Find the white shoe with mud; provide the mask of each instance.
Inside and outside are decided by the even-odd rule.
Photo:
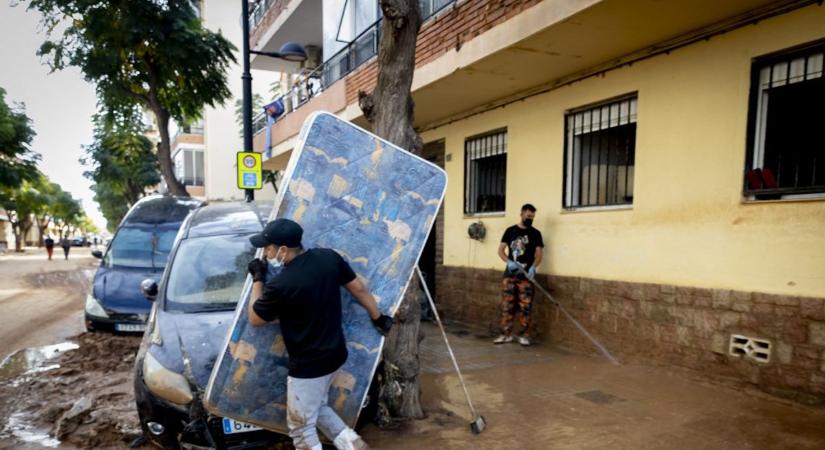
[[[339,435],[335,437],[333,444],[339,450],[370,450],[367,445],[355,431],[349,428],[345,428]]]
[[[513,336],[505,335],[501,335],[496,338],[493,341],[494,344],[501,344],[513,342],[514,339]]]
[[[528,346],[532,345],[532,344],[531,340],[527,337],[522,336],[518,338],[518,341],[521,346]]]

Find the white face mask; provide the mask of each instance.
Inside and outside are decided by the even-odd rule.
[[[267,260],[268,263],[272,268],[277,269],[282,267],[284,263],[283,259],[278,260],[278,254],[276,251],[276,257],[270,260]]]

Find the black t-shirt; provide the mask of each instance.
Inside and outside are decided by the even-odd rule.
[[[522,228],[517,225],[514,225],[507,228],[502,237],[501,242],[507,244],[508,248],[508,259],[524,264],[524,269],[527,270],[532,266],[535,260],[535,252],[537,247],[544,247],[542,236],[538,230],[532,227]]]
[[[311,249],[293,259],[280,272],[266,283],[261,298],[256,301],[253,308],[257,315],[269,322],[279,316],[282,334],[289,356],[289,375],[296,378],[316,378],[332,373],[344,364],[348,355],[342,328],[342,314],[340,288],[355,279],[356,275],[347,262],[335,251],[328,249]]]

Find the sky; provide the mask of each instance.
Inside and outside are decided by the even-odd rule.
[[[80,201],[87,214],[101,229],[105,229],[106,222],[93,199],[93,193],[90,188],[91,182],[82,175],[85,169],[78,160],[83,154],[82,145],[91,144],[93,132],[91,118],[96,108],[94,86],[84,80],[79,70],[72,68],[50,74],[50,68],[42,63],[36,52],[45,37],[39,28],[40,13],[25,10],[25,5],[11,7],[9,0],[0,0],[0,86],[6,90],[6,102],[24,102],[27,114],[33,121],[33,128],[37,134],[31,147],[42,156],[39,166],[41,171]]]

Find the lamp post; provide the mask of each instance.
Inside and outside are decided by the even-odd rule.
[[[300,45],[294,42],[288,42],[283,45],[278,52],[253,51],[249,49],[249,13],[248,0],[241,0],[242,6],[242,58],[243,62],[242,87],[242,96],[244,151],[249,152],[253,151],[252,128],[252,91],[251,87],[252,77],[250,71],[250,54],[254,54],[281,59],[292,62],[304,62],[307,58],[306,50]],[[245,198],[248,203],[254,200],[254,190],[245,188]]]

